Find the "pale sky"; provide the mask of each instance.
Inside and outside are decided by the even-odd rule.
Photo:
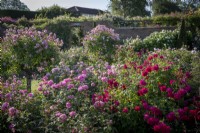
[[[72,6],[79,6],[83,7],[94,8],[103,10],[107,10],[108,5],[109,1],[110,0],[19,0],[22,2],[27,5],[30,10],[34,11],[38,9],[39,8],[44,7],[48,7],[54,5],[52,4],[56,4],[62,7],[67,8],[71,7]]]

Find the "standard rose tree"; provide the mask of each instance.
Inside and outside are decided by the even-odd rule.
[[[42,31],[37,31],[36,29],[32,28],[27,28],[23,29],[10,29],[6,31],[6,35],[3,39],[1,47],[2,51],[2,60],[4,60],[2,70],[1,77],[5,77],[6,73],[7,75],[12,74],[20,74],[25,75],[25,76],[27,80],[27,89],[31,89],[31,82],[32,74],[40,72],[45,72],[45,70],[50,70],[54,64],[58,62],[59,60],[58,56],[59,48],[58,46],[61,46],[63,42],[56,38],[56,35],[51,33],[49,35],[46,30]]]

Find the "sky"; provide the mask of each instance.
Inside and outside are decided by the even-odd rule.
[[[72,6],[78,6],[83,7],[94,8],[103,10],[107,10],[108,5],[109,1],[110,0],[19,0],[22,2],[26,5],[27,5],[30,10],[33,11],[34,11],[42,7],[48,7],[53,5],[56,4],[62,7],[67,8],[71,7]]]

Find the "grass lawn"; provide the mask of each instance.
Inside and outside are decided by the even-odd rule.
[[[37,90],[38,86],[39,86],[39,82],[41,81],[38,80],[32,80],[32,86],[31,84],[32,92],[38,91]]]

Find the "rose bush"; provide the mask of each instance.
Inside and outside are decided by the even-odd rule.
[[[58,66],[52,69],[51,73],[47,74],[43,79],[38,90],[42,93],[44,97],[43,102],[44,110],[43,114],[46,119],[46,129],[51,132],[59,131],[60,132],[70,131],[71,132],[93,132],[110,131],[110,124],[107,124],[111,121],[111,117],[105,112],[99,111],[95,111],[95,108],[101,104],[101,108],[103,109],[103,103],[93,103],[92,101],[92,97],[95,92],[99,92],[101,90],[101,86],[102,82],[98,81],[98,77],[93,66],[89,66],[83,63],[84,62],[80,62],[73,66],[74,67],[69,67],[62,63]]]
[[[4,82],[1,79],[0,84],[0,113],[0,121],[1,119],[0,126],[0,131],[3,132],[42,132],[44,131],[43,127],[43,123],[44,119],[41,114],[40,111],[42,109],[41,102],[41,96],[36,93],[29,93],[27,89],[23,86],[22,81],[17,78],[14,76],[13,78],[9,79]]]
[[[191,129],[195,129],[198,127],[199,115],[197,112],[199,112],[199,98],[194,96],[191,92],[192,87],[188,84],[191,79],[191,72],[186,71],[182,68],[181,64],[174,63],[159,52],[150,54],[142,63],[135,61],[127,62],[118,70],[118,74],[111,78],[107,78],[107,91],[106,95],[110,97],[103,102],[110,105],[111,111],[117,112],[117,123],[123,123],[121,130],[119,125],[118,127],[120,131],[125,131],[129,132],[138,131],[137,124],[131,125],[132,123],[136,123],[141,122],[141,115],[145,115],[143,120],[152,127],[155,132],[183,132],[185,128],[189,131]],[[117,100],[117,104],[112,102]],[[175,129],[175,125],[180,127]],[[142,129],[145,133],[146,128]],[[123,114],[124,115],[119,115],[119,112]],[[138,115],[134,114],[139,111]],[[134,54],[139,57],[141,55]],[[131,120],[131,124],[127,122]],[[143,131],[140,128],[139,131]],[[123,121],[126,121],[124,124]]]
[[[100,58],[106,61],[111,62],[112,62],[112,56],[115,52],[115,45],[118,44],[119,39],[119,35],[115,33],[114,34],[114,30],[106,27],[107,26],[102,25],[98,25],[93,29],[85,36],[83,40],[83,44],[86,49],[90,54],[91,52],[91,56],[93,56],[95,61]]]

